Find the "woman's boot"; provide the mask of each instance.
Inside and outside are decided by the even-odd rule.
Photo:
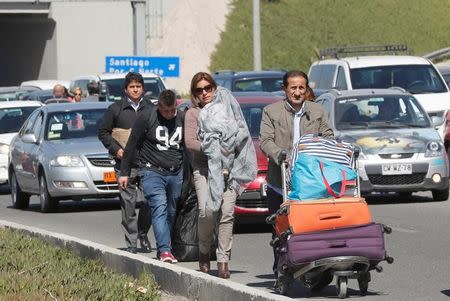
[[[228,266],[228,262],[219,262],[217,263],[218,269],[218,277],[226,279],[230,278],[230,274]]]
[[[209,273],[210,267],[210,255],[208,254],[204,254],[200,252],[199,255],[199,267],[200,271],[205,273]]]

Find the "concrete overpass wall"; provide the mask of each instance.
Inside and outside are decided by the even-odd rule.
[[[57,67],[55,77],[59,79],[69,79],[77,75],[103,73],[105,66],[105,55],[133,55],[133,15],[130,1],[72,1],[70,2],[51,2],[49,17],[57,23],[54,38],[56,42],[56,56],[49,50],[46,54],[39,78],[51,77],[52,59]]]

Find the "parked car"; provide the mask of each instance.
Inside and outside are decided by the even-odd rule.
[[[124,94],[124,82],[126,73],[103,73],[98,75],[92,75],[78,76],[73,78],[70,83],[70,90],[78,86],[82,88],[84,95],[88,95],[87,88],[88,83],[92,81],[102,82],[106,83],[107,89],[106,93],[108,101],[113,101],[121,99]],[[163,79],[159,76],[155,74],[151,73],[141,73],[144,79],[144,85],[145,97],[152,99],[157,99],[161,91],[167,88],[165,83]]]
[[[35,80],[25,81],[20,84],[19,89],[20,90],[26,91],[45,90],[51,90],[56,84],[60,84],[67,88],[69,87],[70,82],[65,80],[55,80],[51,79],[53,80]]]
[[[235,210],[235,214],[243,223],[245,218],[245,222],[260,221],[268,214],[268,208],[266,196],[266,187],[267,189],[266,179],[268,164],[268,160],[264,153],[260,150],[259,143],[260,127],[263,108],[272,103],[282,99],[270,93],[259,92],[249,93],[239,93],[237,92],[233,94],[239,103],[254,143],[257,159],[258,170],[256,179],[250,183],[242,195],[236,200]]]
[[[7,87],[0,87],[0,102],[6,101],[17,100],[18,98],[18,93],[17,93],[19,89],[17,86],[11,86]]]
[[[31,101],[10,101],[6,102],[0,102],[0,184],[5,184],[8,180],[8,157],[11,141],[16,134],[18,133],[20,128],[31,113],[37,108],[41,107],[43,104],[39,102]]]
[[[213,74],[213,77],[218,85],[226,88],[234,92],[250,92],[259,91],[272,92],[281,90],[283,81],[283,77],[286,72],[282,70],[247,71],[241,71],[237,72],[229,70],[218,71]]]
[[[407,196],[416,191],[431,191],[434,200],[439,201],[447,200],[449,195],[449,164],[443,143],[434,127],[442,122],[441,117],[434,116],[430,119],[415,97],[402,89],[367,89],[348,91],[332,90],[315,99],[318,103],[322,104],[328,113],[331,126],[339,139],[356,144],[362,149],[358,160],[361,189],[361,193],[382,192],[397,192]]]
[[[438,64],[436,66],[439,71],[447,84],[448,87],[450,87],[450,64]]]
[[[322,59],[313,63],[308,71],[309,81],[312,88],[345,90],[362,89],[381,89],[395,86],[400,87],[414,95],[429,115],[443,118],[450,107],[450,92],[442,77],[430,60],[420,57],[405,55],[386,55],[404,53],[408,51],[404,45],[384,45],[382,46],[366,46],[344,47],[325,49],[321,51],[321,57],[333,56],[333,59]],[[444,123],[436,127],[442,139],[444,135]],[[367,56],[374,53],[378,55]]]
[[[12,140],[10,148],[9,180],[11,188],[11,195],[13,207],[18,208],[28,208],[30,195],[39,195],[41,212],[52,212],[56,210],[60,200],[71,199],[78,200],[92,198],[117,197],[119,193],[114,171],[114,161],[97,137],[98,124],[110,103],[102,102],[87,102],[83,103],[64,103],[45,105],[33,112],[21,128],[17,136]]]

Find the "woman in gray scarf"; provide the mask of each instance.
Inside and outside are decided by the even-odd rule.
[[[257,170],[256,156],[252,140],[240,107],[236,100],[227,89],[218,86],[209,73],[199,72],[191,80],[191,99],[194,106],[185,113],[185,144],[191,155],[194,177],[194,183],[198,199],[199,209],[198,235],[199,239],[199,267],[202,272],[208,273],[210,269],[210,256],[209,252],[212,241],[213,233],[217,230],[218,236],[217,261],[219,278],[230,278],[228,263],[230,259],[232,243],[232,235],[234,219],[234,207],[237,197],[256,176]]]

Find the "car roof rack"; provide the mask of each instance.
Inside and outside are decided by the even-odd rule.
[[[232,70],[217,70],[219,71],[215,71],[214,74],[233,74],[236,72]]]
[[[338,59],[342,57],[355,56],[361,55],[388,54],[394,55],[403,54],[411,54],[411,50],[409,50],[406,44],[391,44],[387,45],[373,45],[351,46],[346,46],[329,48],[321,49],[319,52],[319,58],[324,59],[328,57],[332,57]]]

